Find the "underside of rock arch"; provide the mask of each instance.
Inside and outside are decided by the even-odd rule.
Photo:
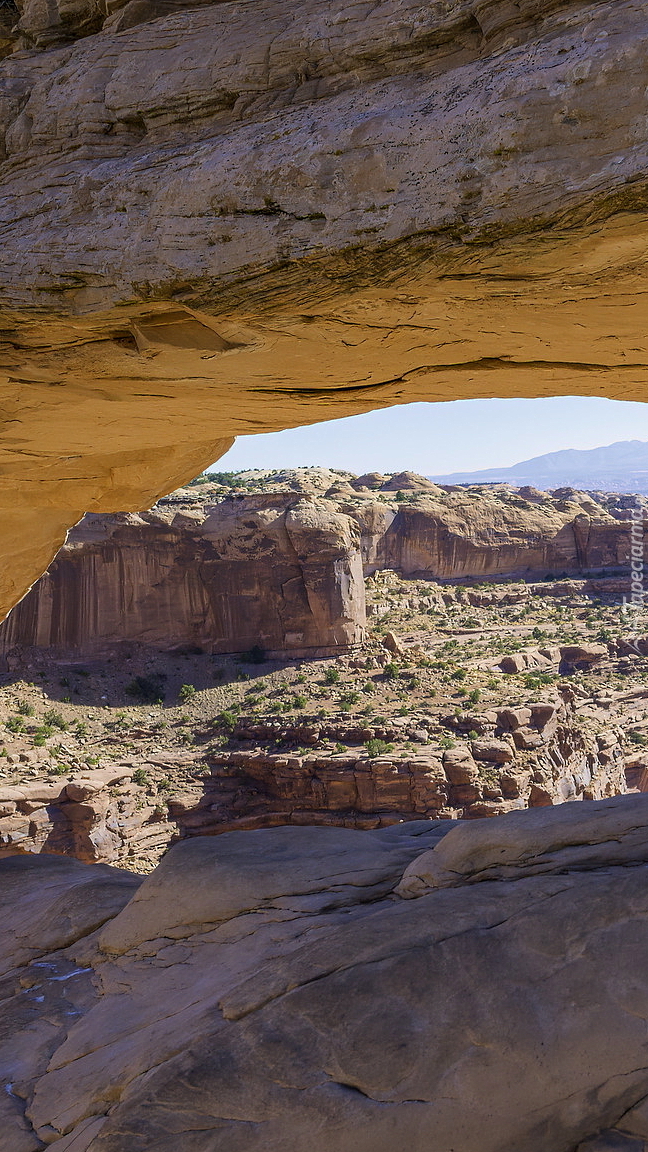
[[[222,455],[235,435],[285,428],[409,401],[512,395],[580,394],[643,400],[648,381],[645,256],[648,239],[648,21],[644,3],[570,0],[346,0],[306,0],[297,9],[271,0],[251,0],[184,7],[164,0],[94,3],[22,0],[0,14],[0,221],[0,391],[2,411],[0,525],[3,544],[0,611],[7,612],[45,568],[69,527],[86,511],[141,509]]]

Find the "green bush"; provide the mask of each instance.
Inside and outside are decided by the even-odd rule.
[[[297,694],[293,696],[293,706],[299,709],[303,708],[308,704],[308,699],[305,695],[301,694]]]
[[[337,683],[340,679],[340,674],[338,670],[334,668],[327,668],[324,677],[324,683],[331,685]]]
[[[393,662],[389,662],[384,666],[383,671],[383,677],[388,680],[398,678],[399,674],[399,670],[398,665]]]
[[[184,684],[180,687],[178,695],[179,699],[182,703],[185,703],[191,699],[196,695],[196,688],[191,684]]]
[[[136,769],[133,773],[133,782],[139,785],[144,786],[149,785],[149,779],[148,775],[144,769],[140,767]]]
[[[67,731],[69,727],[68,723],[66,722],[61,713],[53,709],[50,709],[45,712],[43,717],[45,724],[63,731]]]
[[[242,654],[242,658],[245,662],[259,665],[265,663],[267,659],[266,651],[260,645],[255,645],[246,652]]]
[[[394,749],[394,745],[378,738],[373,738],[366,741],[365,746],[370,758],[375,758],[385,754],[391,753]]]
[[[215,724],[231,732],[236,727],[237,717],[235,713],[231,710],[223,710],[215,719]]]
[[[162,677],[158,675],[146,676],[137,676],[124,688],[125,694],[147,704],[163,703],[164,697],[164,692],[162,682]]]
[[[30,717],[34,715],[35,710],[33,706],[29,703],[25,701],[21,701],[18,705],[18,713],[23,716],[27,716]]]
[[[15,716],[7,719],[5,723],[6,728],[11,732],[15,734],[21,733],[25,731],[25,727],[24,722],[21,716]]]

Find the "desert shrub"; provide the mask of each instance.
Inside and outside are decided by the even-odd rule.
[[[370,758],[375,758],[393,751],[394,745],[379,738],[373,738],[366,741],[365,746]]]
[[[136,769],[133,773],[133,782],[139,785],[144,786],[149,785],[149,779],[148,775],[144,769],[140,767]]]
[[[553,683],[558,679],[557,675],[549,673],[532,673],[534,674],[529,674],[524,677],[524,686],[529,689],[537,689],[547,685]]]
[[[15,716],[7,719],[5,723],[6,728],[11,732],[17,734],[25,731],[25,727],[24,722],[21,716]]]
[[[29,703],[25,701],[21,701],[18,705],[17,711],[20,715],[29,717],[33,716],[35,710],[33,706]]]
[[[398,665],[393,662],[389,662],[384,666],[383,671],[383,677],[388,680],[397,678],[399,675],[399,670]]]
[[[53,709],[50,709],[45,712],[43,717],[45,724],[65,732],[69,726],[61,714],[61,713]]]
[[[297,694],[293,696],[292,702],[294,707],[300,709],[305,707],[308,702],[308,698],[302,694]]]
[[[327,668],[324,677],[324,683],[331,685],[337,683],[340,679],[340,674],[338,670],[334,668]]]
[[[164,694],[161,677],[156,675],[150,676],[137,676],[124,688],[125,694],[143,703],[151,704],[163,702]]]
[[[638,732],[629,732],[628,737],[631,742],[637,745],[644,746],[648,743],[648,739],[645,735]]]
[[[267,658],[265,649],[259,645],[253,645],[247,652],[243,653],[242,658],[245,662],[258,665],[266,662]]]
[[[35,730],[33,741],[34,746],[39,747],[43,747],[48,739],[54,734],[55,730],[50,724],[44,724]]]
[[[467,674],[467,670],[463,668],[458,668],[450,674],[450,679],[458,681],[462,681],[466,678]]]
[[[234,730],[237,722],[237,717],[233,710],[223,710],[215,719],[214,723],[230,732]]]
[[[72,772],[70,765],[63,763],[57,763],[51,766],[49,770],[51,774],[61,776]]]
[[[196,695],[196,689],[194,685],[190,684],[183,684],[179,690],[178,697],[181,702],[185,703],[191,699]]]
[[[440,748],[447,750],[453,748],[455,745],[455,741],[451,737],[447,736],[442,736],[439,741]]]

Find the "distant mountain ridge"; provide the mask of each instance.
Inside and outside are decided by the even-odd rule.
[[[610,445],[587,450],[567,449],[542,455],[504,468],[429,476],[434,482],[449,484],[510,483],[516,486],[532,486],[542,489],[568,486],[588,490],[648,494],[648,443],[637,440],[616,442]]]

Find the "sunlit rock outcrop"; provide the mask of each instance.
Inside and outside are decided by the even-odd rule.
[[[332,503],[273,494],[225,501],[212,506],[161,506],[140,515],[88,516],[73,531],[51,568],[0,627],[0,646],[6,651],[18,643],[93,655],[107,654],[124,641],[134,641],[158,650],[190,649],[209,652],[244,652],[256,647],[266,653],[332,655],[364,638],[365,598],[358,526]]]
[[[254,648],[295,655],[334,654],[363,640],[366,621],[364,575],[387,569],[436,581],[510,576],[543,579],[550,574],[620,575],[629,571],[631,525],[626,511],[614,507],[614,499],[564,490],[531,503],[512,489],[441,490],[420,477],[389,477],[378,492],[339,479],[327,491],[328,470],[312,469],[256,480],[265,490],[252,493],[242,488],[224,498],[218,483],[183,489],[144,514],[88,515],[75,527],[51,567],[0,626],[0,654],[19,646],[47,648],[59,654],[100,656],[126,640],[164,651],[187,648],[210,652],[244,652]]]

